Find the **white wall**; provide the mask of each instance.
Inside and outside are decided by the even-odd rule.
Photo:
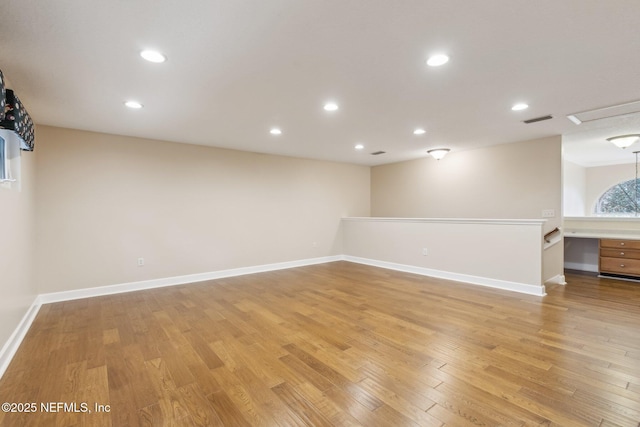
[[[621,164],[616,165],[586,168],[586,211],[588,216],[594,214],[594,209],[598,200],[604,192],[614,185],[624,181],[635,179],[635,164]]]
[[[587,176],[587,168],[565,160],[563,162],[563,208],[564,216],[582,216],[587,215],[586,188]]]
[[[133,282],[342,254],[341,216],[369,216],[370,169],[366,167],[124,137],[43,126],[38,126],[38,197],[37,238],[38,258],[37,281],[40,293],[45,293]],[[145,267],[136,266],[138,257],[145,257]]]
[[[596,217],[594,211],[597,202],[604,192],[618,183],[635,178],[635,164],[627,164],[593,167],[586,168],[564,160],[563,164],[564,180],[564,210],[565,214],[564,223],[565,235],[564,250],[564,268],[592,272],[597,272],[599,268],[598,261],[598,238],[627,238],[636,239],[640,238],[640,220],[636,218],[616,217]]]
[[[0,249],[0,348],[3,347],[22,319],[35,299],[37,294],[33,273],[36,266],[34,218],[35,208],[35,170],[37,151],[37,147],[35,152],[23,152],[21,158],[21,191],[10,190],[0,185],[0,226],[2,227]]]
[[[593,216],[596,203],[603,193],[616,184],[635,178],[635,164],[623,164],[606,166],[588,167],[583,167],[565,160],[563,163],[563,178],[564,184],[563,191],[564,215],[568,217]]]

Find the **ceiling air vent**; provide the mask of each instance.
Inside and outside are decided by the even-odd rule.
[[[372,152],[371,155],[379,155],[387,153],[384,151],[375,151],[377,152]]]
[[[551,115],[545,115],[547,116],[543,116],[526,120],[523,121],[523,123],[528,124],[534,123],[538,122],[552,119],[554,117]]]

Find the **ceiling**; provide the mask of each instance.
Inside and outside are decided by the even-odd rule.
[[[575,126],[565,115],[640,99],[640,39],[637,32],[638,0],[487,0],[387,0],[110,0],[1,0],[0,67],[37,124],[276,154],[371,165],[424,157],[428,149],[440,147],[463,150],[560,134],[566,134],[565,156],[579,163],[604,162],[604,150],[590,157],[586,154],[592,146],[620,155],[629,155],[602,140],[619,130],[603,124]],[[169,59],[161,65],[141,60],[139,51],[150,48],[161,50]],[[424,63],[430,54],[446,52],[451,60],[441,67],[429,67]],[[328,113],[321,108],[328,99],[339,103],[339,111]],[[132,98],[145,105],[141,110],[130,110],[122,104]],[[554,119],[527,125],[522,120],[552,114]],[[640,132],[640,122],[627,120],[625,132]],[[523,111],[511,111],[512,104],[525,101],[530,107]],[[423,136],[412,135],[416,126],[428,130]],[[282,135],[270,135],[270,127],[282,128]],[[360,142],[365,148],[359,152],[353,147]],[[373,157],[370,153],[381,150],[387,153]]]

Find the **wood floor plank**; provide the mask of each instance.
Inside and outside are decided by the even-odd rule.
[[[197,384],[192,383],[184,386],[178,389],[179,394],[183,403],[189,414],[191,422],[196,426],[200,427],[219,426],[224,426],[224,424],[217,414],[204,393]]]
[[[293,410],[282,402],[274,392],[263,383],[260,380],[249,368],[244,367],[234,372],[235,377],[244,384],[247,385],[246,389],[251,396],[253,400],[263,413],[270,414],[274,421],[282,426],[289,425],[294,426],[300,424],[301,420]]]
[[[349,413],[341,408],[337,403],[330,399],[328,395],[309,383],[303,382],[294,387],[296,391],[306,399],[308,400],[327,418],[336,426],[351,426],[355,427],[364,426],[367,424],[362,424],[354,417]]]
[[[546,297],[530,296],[345,262],[324,264],[143,291],[43,305],[0,383],[0,402],[87,403],[92,413],[68,411],[25,413],[0,412],[0,427],[31,426],[198,426],[203,425],[250,426],[521,426],[540,425],[570,427],[607,426],[639,427],[640,408],[640,284],[599,278],[592,275],[567,272],[567,286],[549,285]]]
[[[251,425],[262,426],[274,425],[275,421],[272,413],[261,410],[259,402],[256,401],[252,394],[248,389],[250,386],[241,382],[236,375],[225,367],[221,367],[211,371],[217,381],[233,403],[248,421]]]
[[[418,406],[406,400],[405,398],[381,384],[366,378],[358,384],[366,391],[377,398],[396,411],[420,425],[439,425],[440,421],[426,412],[435,404],[429,399],[425,399],[426,403]]]
[[[275,386],[271,389],[282,401],[286,405],[291,408],[298,417],[303,425],[314,427],[313,426],[323,427],[321,426],[332,426],[331,421],[306,399],[302,396],[292,387],[287,383],[282,383]]]
[[[241,410],[237,407],[224,391],[220,390],[207,396],[209,401],[214,408],[223,425],[228,426],[233,426],[242,427],[251,425],[244,417]]]

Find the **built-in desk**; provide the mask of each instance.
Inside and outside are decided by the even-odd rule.
[[[565,269],[571,269],[594,272],[613,277],[640,278],[640,218],[581,217],[565,217],[564,222],[565,252]],[[619,248],[629,248],[630,250],[620,251]]]

